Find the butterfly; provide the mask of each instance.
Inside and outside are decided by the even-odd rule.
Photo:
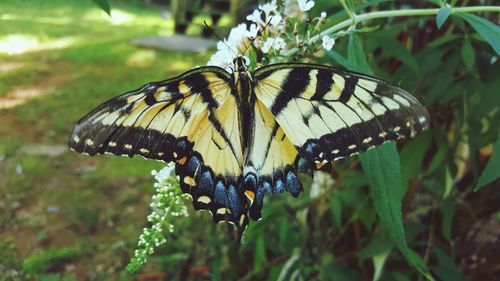
[[[429,115],[417,99],[401,88],[374,77],[322,65],[299,63],[273,64],[249,71],[242,56],[234,59],[234,69],[232,73],[216,66],[198,67],[169,80],[150,83],[104,102],[78,121],[70,138],[69,147],[74,151],[91,155],[108,153],[129,156],[140,155],[146,158],[176,163],[176,171],[181,189],[192,196],[194,209],[210,210],[214,222],[227,221],[235,224],[241,234],[251,219],[260,220],[265,194],[288,192],[295,197],[303,190],[297,174],[300,160],[315,169],[321,169],[327,164],[365,151],[388,141],[413,136],[429,126]]]

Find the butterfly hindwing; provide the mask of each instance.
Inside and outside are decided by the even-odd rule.
[[[255,92],[256,96],[269,109],[293,144],[298,147],[300,154],[318,169],[327,163],[365,151],[386,141],[412,136],[427,127],[429,120],[427,111],[415,98],[402,89],[386,82],[369,76],[319,65],[303,64],[277,64],[257,69],[254,74]]]
[[[203,67],[188,72],[176,78],[160,82],[150,83],[136,90],[114,98],[102,104],[81,119],[75,127],[69,142],[69,147],[78,152],[92,155],[108,153],[127,156],[140,155],[147,158],[176,163],[176,170],[182,190],[192,195],[194,208],[210,210],[216,223],[223,220],[233,222],[241,228],[246,222],[247,204],[246,199],[238,183],[241,179],[243,158],[237,107],[231,92],[232,87],[229,74],[220,68],[212,67]]]
[[[251,137],[244,167],[245,181],[245,194],[251,203],[249,216],[253,219],[257,221],[261,216],[260,212],[263,205],[263,198],[265,194],[273,194],[288,191],[296,197],[302,189],[302,187],[297,177],[295,169],[298,152],[294,146],[276,121],[274,117],[261,101],[255,99],[253,110],[251,130]]]

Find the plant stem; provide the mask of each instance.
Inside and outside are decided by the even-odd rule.
[[[367,21],[380,18],[399,17],[412,16],[426,16],[435,15],[439,12],[440,8],[435,8],[433,9],[407,9],[384,11],[380,11],[363,14],[352,14],[353,18],[347,19],[329,28],[322,32],[322,35],[331,34],[350,26],[355,22],[356,23]],[[459,7],[453,8],[453,13],[478,12],[500,12],[500,6],[471,6],[469,7]],[[320,35],[319,34],[312,37],[308,40],[308,44],[314,43],[320,39]],[[284,55],[286,56],[290,56],[296,53],[299,50],[295,48],[287,51]]]

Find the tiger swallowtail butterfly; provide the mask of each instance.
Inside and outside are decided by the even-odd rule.
[[[325,164],[360,153],[388,141],[412,136],[426,128],[429,123],[429,115],[417,99],[404,90],[374,77],[321,65],[294,63],[272,64],[249,72],[242,57],[234,60],[235,70],[231,73],[214,66],[196,68],[172,79],[149,83],[138,89],[108,100],[90,112],[77,123],[69,141],[70,148],[78,152],[91,155],[108,153],[129,156],[140,155],[146,158],[176,163],[176,171],[182,191],[192,196],[194,208],[208,210],[212,213],[214,222],[227,221],[235,224],[242,234],[250,219],[260,219],[264,195],[287,191],[296,198],[303,189],[297,175],[299,159],[305,159],[314,169],[321,169]]]

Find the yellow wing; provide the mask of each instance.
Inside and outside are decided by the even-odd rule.
[[[251,204],[249,212],[250,218],[256,220],[260,218],[264,195],[267,193],[273,194],[288,191],[294,196],[298,196],[302,188],[295,171],[296,161],[298,153],[296,149],[279,125],[272,114],[261,101],[256,100],[253,108],[252,125],[250,135],[251,137],[244,167],[244,183],[245,193]]]
[[[216,222],[227,220],[241,226],[247,223],[247,200],[236,183],[242,174],[243,156],[241,137],[238,119],[239,114],[235,99],[231,94],[231,82],[229,74],[220,68],[212,67],[203,67],[188,72],[176,78],[160,82],[150,83],[137,90],[114,98],[100,105],[77,123],[68,145],[75,151],[92,155],[107,153],[130,156],[137,155],[167,162],[174,161],[182,190],[192,195],[195,209],[205,209],[211,211]]]
[[[414,135],[428,126],[429,119],[427,111],[415,98],[402,89],[379,79],[360,74],[319,65],[303,64],[277,64],[257,69],[254,74],[255,95],[271,112],[289,140],[298,148],[300,154],[318,169],[327,163],[353,155],[388,141]]]

